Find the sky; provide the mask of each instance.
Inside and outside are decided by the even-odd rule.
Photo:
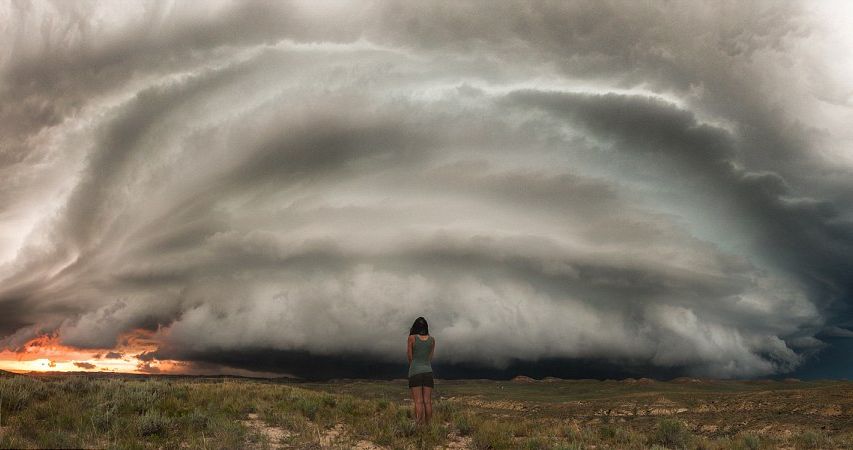
[[[853,376],[853,271],[853,30],[853,6],[844,1],[540,1],[304,1],[12,1],[0,3],[0,369],[323,377],[405,377],[405,338],[415,317],[425,316],[436,339],[435,370],[437,377],[562,376],[566,377],[685,376],[724,378]]]

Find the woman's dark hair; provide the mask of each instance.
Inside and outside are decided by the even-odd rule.
[[[410,335],[416,335],[414,334],[423,335],[429,335],[428,327],[428,323],[424,317],[418,317],[414,322],[410,330]]]

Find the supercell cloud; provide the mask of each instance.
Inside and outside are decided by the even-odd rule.
[[[439,344],[435,358],[446,367],[504,370],[519,362],[549,361],[555,372],[584,360],[701,376],[739,377],[781,374],[810,363],[822,348],[821,333],[850,334],[853,284],[853,57],[853,38],[843,26],[850,13],[843,3],[749,2],[247,2],[9,2],[0,8],[0,345],[12,353],[47,335],[71,349],[103,349],[108,359],[122,359],[128,340],[145,338],[144,366],[164,360],[312,376],[316,367],[346,375],[347,365],[389,367],[402,362],[404,336],[415,316],[426,316]]]

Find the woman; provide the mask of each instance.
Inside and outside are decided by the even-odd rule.
[[[422,317],[418,317],[411,327],[407,342],[407,355],[409,363],[408,382],[414,404],[416,423],[426,423],[431,419],[432,413],[431,395],[434,386],[431,362],[436,341],[429,334],[427,321]]]

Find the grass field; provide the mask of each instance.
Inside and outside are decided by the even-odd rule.
[[[254,448],[429,449],[438,448],[501,449],[640,449],[644,448],[697,449],[853,448],[853,383],[837,381],[817,382],[752,381],[748,382],[683,380],[674,382],[656,382],[649,380],[601,381],[454,381],[438,380],[435,392],[435,416],[431,425],[419,428],[413,424],[405,381],[348,381],[325,383],[300,383],[232,378],[107,377],[73,375],[8,375],[0,378],[0,448]]]

